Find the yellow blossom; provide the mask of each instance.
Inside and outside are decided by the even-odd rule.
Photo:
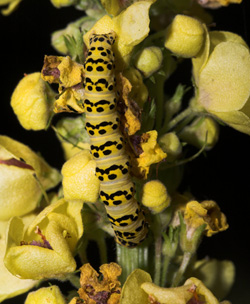
[[[205,235],[209,237],[215,234],[228,228],[226,217],[220,210],[219,206],[213,201],[204,201],[200,203],[196,201],[190,201],[186,206],[184,214],[184,219],[187,225],[192,231],[204,224],[206,224]]]
[[[141,284],[145,282],[152,282],[152,278],[151,278],[150,274],[140,269],[135,269],[127,278],[123,286],[121,295],[120,304],[132,304],[130,303],[144,304],[148,302],[148,297],[146,292],[141,288]]]
[[[185,281],[184,286],[190,286],[190,284],[193,284],[194,288],[194,292],[196,296],[197,299],[200,300],[201,303],[214,304],[219,304],[219,302],[209,289],[203,284],[203,282],[198,279],[194,277],[192,277]]]
[[[67,88],[67,87],[71,87],[78,84],[82,82],[83,68],[83,66],[71,60],[72,59],[68,56],[64,57],[58,66],[59,67],[57,67],[60,73],[60,77],[59,78],[61,82],[62,85]]]
[[[6,247],[5,240],[1,239],[0,240],[0,302],[4,301],[5,300],[16,296],[26,292],[35,286],[38,282],[39,281],[31,280],[22,280],[11,274],[6,268],[3,262],[4,255]]]
[[[207,34],[206,42],[203,49],[193,61],[193,71],[195,82],[197,88],[195,97],[192,102],[192,107],[199,109],[201,111],[205,111],[216,117],[235,129],[245,133],[250,134],[250,77],[249,73],[250,65],[250,53],[248,47],[241,37],[235,34],[227,32],[220,32],[214,31]]]
[[[164,184],[163,184],[158,180],[153,180],[146,183],[143,188],[142,200],[142,204],[147,207],[151,209],[154,213],[158,213],[162,211],[169,206],[171,198],[170,197],[167,192],[167,190]]]
[[[80,283],[81,287],[78,292],[80,299],[84,300],[84,303],[89,304],[95,304],[98,298],[100,301],[103,296],[105,299],[105,303],[110,304],[119,304],[121,290],[120,285],[121,285],[117,278],[117,277],[121,275],[121,268],[118,264],[114,263],[109,264],[105,264],[101,265],[100,270],[103,276],[102,280],[98,279],[99,275],[89,264],[84,264],[81,268],[81,272]]]
[[[188,58],[196,56],[200,50],[203,44],[204,40],[204,28],[202,24],[198,20],[188,16],[182,15],[177,15],[173,21],[167,29],[165,41],[165,47],[175,54],[175,55]]]
[[[141,147],[143,151],[139,156],[139,158],[137,158],[138,166],[141,170],[141,171],[145,172],[146,177],[149,172],[149,166],[155,163],[158,163],[167,157],[167,154],[163,152],[157,142],[157,131],[153,130],[148,132],[147,132],[143,138],[141,143]]]
[[[46,128],[50,117],[52,112],[53,103],[55,99],[55,94],[48,84],[41,78],[41,73],[38,72],[27,75],[19,82],[12,95],[11,100],[11,105],[20,123],[25,129],[30,130],[41,130]]]
[[[116,42],[114,46],[117,57],[117,69],[120,70],[124,69],[124,64],[128,63],[133,48],[147,37],[149,32],[149,11],[150,7],[154,0],[147,1],[139,1],[132,4],[127,8],[114,17],[112,18],[106,15],[96,22],[96,23],[84,36],[84,41],[88,48],[89,45],[89,36],[93,31],[98,34],[108,33],[112,31],[116,32],[117,36]]]
[[[189,300],[193,297],[193,293],[189,290],[195,285],[192,283],[188,285],[172,288],[167,288],[159,287],[153,283],[147,282],[146,282],[141,285],[141,287],[149,296],[149,298],[161,304],[187,304]]]
[[[83,66],[71,60],[69,56],[65,57],[59,56],[45,56],[44,64],[42,70],[42,78],[50,83],[55,83],[59,84],[59,95],[54,105],[54,111],[57,113],[65,111],[70,112],[76,112],[80,113],[84,112],[83,105],[82,103],[84,91],[81,84],[83,76]]]
[[[143,108],[144,103],[147,101],[148,97],[148,90],[146,85],[144,84],[142,75],[139,71],[133,68],[125,69],[122,73],[122,77],[126,79],[130,82],[131,86],[130,90],[129,91],[129,98],[133,100],[137,103],[140,108]],[[122,85],[123,87],[123,82]]]
[[[42,196],[42,186],[45,191],[55,186],[59,183],[61,178],[59,172],[55,169],[51,168],[45,161],[28,147],[21,143],[6,136],[0,136],[0,166],[1,170],[0,181],[0,220],[7,220],[13,216],[21,216],[30,212],[36,208]]]
[[[29,293],[24,304],[66,304],[66,302],[58,286],[54,285],[51,285],[53,286],[41,288],[36,291]]]
[[[4,15],[8,15],[12,13],[18,6],[19,4],[22,0],[0,0],[0,6],[4,5],[8,5],[8,7],[6,8],[1,10],[1,13]]]
[[[96,163],[91,155],[89,150],[83,150],[71,158],[64,164],[62,168],[63,182],[63,190],[65,199],[70,200],[82,200],[85,202],[90,202],[94,203],[97,201],[99,194],[99,188],[100,184],[99,179],[95,176]]]
[[[21,218],[14,217],[10,220],[8,232],[7,245],[4,261],[6,268],[14,275],[23,279],[32,279],[36,280],[46,278],[62,278],[69,273],[74,271],[76,267],[76,263],[73,256],[77,244],[83,233],[83,227],[81,214],[82,202],[66,202],[63,198],[45,208],[26,229]]]

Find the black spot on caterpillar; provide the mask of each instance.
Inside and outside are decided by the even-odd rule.
[[[135,189],[129,171],[129,158],[124,147],[124,139],[119,129],[119,117],[116,108],[116,97],[118,94],[116,90],[114,55],[112,47],[115,41],[115,32],[103,35],[91,34],[89,42],[90,46],[87,58],[84,64],[85,72],[85,77],[84,84],[85,90],[84,105],[86,113],[86,129],[90,137],[91,148],[91,152],[96,161],[96,175],[100,181],[100,196],[106,207],[108,217],[114,230],[116,241],[121,245],[128,247],[134,247],[143,241],[147,234],[148,229],[144,214],[139,204],[134,197]]]

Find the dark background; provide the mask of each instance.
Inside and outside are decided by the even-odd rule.
[[[206,199],[212,199],[216,201],[227,216],[230,227],[227,231],[209,238],[205,238],[199,250],[199,257],[203,258],[207,255],[213,258],[233,260],[236,266],[236,282],[230,294],[227,298],[236,304],[250,304],[250,252],[249,248],[250,230],[250,217],[249,213],[250,197],[250,137],[223,126],[221,130],[220,140],[213,150],[195,160],[187,166],[185,177],[191,191],[199,200]],[[23,0],[18,10],[8,17],[0,16],[0,84],[1,88],[0,103],[0,134],[9,136],[28,145],[35,151],[40,151],[49,164],[60,169],[64,161],[60,146],[52,130],[35,132],[24,130],[19,124],[9,104],[11,94],[17,83],[22,78],[24,73],[31,73],[42,69],[44,55],[57,55],[55,50],[50,45],[50,36],[53,31],[64,28],[67,24],[82,16],[82,12],[71,8],[55,9],[49,0]],[[242,5],[232,5],[226,8],[212,11],[216,25],[214,29],[231,31],[241,35],[250,46],[250,7],[249,0],[243,0]],[[25,297],[21,296],[17,298],[22,304]],[[10,299],[10,303],[18,302]]]

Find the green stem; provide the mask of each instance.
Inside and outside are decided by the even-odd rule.
[[[132,249],[121,246],[117,243],[117,262],[122,268],[122,274],[119,278],[122,284],[124,283],[132,271],[138,268],[148,271],[149,261],[149,255],[148,244],[145,243]]]
[[[104,237],[102,237],[97,239],[97,244],[99,249],[100,257],[101,264],[103,264],[107,263],[108,260],[107,255],[107,247],[106,242]]]
[[[173,282],[172,287],[177,287],[180,282],[183,276],[190,261],[192,256],[192,253],[190,252],[184,252],[183,259],[181,264],[178,270],[175,275]]]
[[[154,283],[159,286],[160,285],[161,269],[161,260],[162,244],[162,240],[161,235],[158,235],[158,236],[155,242],[155,264],[154,279]]]
[[[165,287],[167,282],[167,276],[168,268],[170,264],[171,258],[169,256],[165,255],[164,257],[162,270],[161,285],[159,286],[164,287]]]
[[[167,130],[165,131],[168,131],[175,127],[178,124],[186,118],[192,114],[195,114],[195,110],[193,108],[189,107],[183,111],[172,119],[168,124],[166,128]]]

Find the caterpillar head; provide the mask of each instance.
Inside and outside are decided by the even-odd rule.
[[[116,35],[114,31],[111,31],[111,32],[104,34],[97,34],[94,32],[90,34],[89,43],[91,47],[91,44],[100,42],[101,43],[106,43],[110,45],[113,45],[115,41]]]

